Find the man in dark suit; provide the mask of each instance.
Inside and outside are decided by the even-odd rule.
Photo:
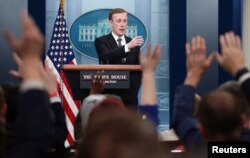
[[[102,36],[95,39],[95,45],[96,49],[99,59],[99,64],[118,64],[135,65],[139,64],[140,47],[144,42],[142,36],[137,36],[133,38],[128,37],[125,35],[127,27],[128,13],[124,10],[120,8],[114,8],[109,14],[109,20],[112,30],[112,32],[107,35]],[[125,104],[132,105],[138,104],[137,94],[140,86],[141,80],[141,74],[137,74],[135,75],[131,74],[130,91],[126,91],[120,92],[122,91],[116,90],[107,91],[105,92],[116,94],[122,97]]]
[[[118,8],[112,10],[109,14],[109,20],[112,30],[112,32],[107,35],[106,35],[96,38],[95,43],[96,50],[98,54],[100,64],[133,64],[131,65],[139,64],[139,59],[140,47],[144,42],[143,38],[141,36],[137,36],[132,39],[128,37],[125,35],[127,27],[127,14],[128,14],[125,10]]]

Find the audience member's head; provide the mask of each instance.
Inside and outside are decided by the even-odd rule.
[[[228,91],[221,90],[217,90],[217,91],[210,92],[210,93],[203,98],[202,98],[198,111],[197,115],[201,125],[201,129],[202,133],[207,140],[216,140],[220,141],[231,140],[235,140],[239,139],[242,125],[241,118],[242,111],[242,107],[246,106],[248,103],[245,99],[241,97],[237,94],[232,93]]]
[[[107,95],[95,94],[96,95],[91,95],[89,96],[84,100],[80,110],[81,121],[82,123],[82,128],[83,130],[91,124],[92,120],[98,117],[99,113],[101,113],[105,111],[108,111],[112,113],[113,108],[114,109],[125,110],[125,106],[122,101],[118,96],[111,95]]]
[[[221,84],[218,88],[220,90],[233,91],[237,91],[241,93],[242,93],[240,87],[239,83],[238,82],[233,80],[228,80],[230,81],[227,81]]]
[[[224,90],[229,92],[235,95],[243,100],[247,100],[246,96],[244,94],[241,89],[239,84],[237,83],[239,82],[233,81],[228,81],[224,83],[217,89],[222,90]],[[242,113],[241,117],[242,119],[242,123],[243,127],[248,128],[249,128],[250,113],[250,109],[249,102],[248,100],[248,104],[244,104],[246,103],[240,105],[241,107]]]
[[[103,113],[100,113],[98,118],[92,121],[92,125],[87,129],[85,139],[81,143],[78,150],[77,157],[100,158],[127,158],[150,157],[156,157],[158,147],[157,135],[155,129],[152,124],[146,121],[141,119],[137,114],[132,113],[128,111],[122,111],[117,109],[110,112],[107,111]]]

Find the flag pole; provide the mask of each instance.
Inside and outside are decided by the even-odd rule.
[[[64,101],[63,96],[64,96],[63,92],[64,88],[63,83],[63,79],[64,77],[62,68],[64,64],[63,57],[64,59],[64,53],[61,48],[63,47],[62,43],[61,46],[59,54],[61,58],[60,64],[60,68],[61,67],[59,72],[60,78],[60,96],[62,105],[64,105]],[[60,0],[60,7],[59,7],[62,11],[63,13],[63,17],[64,15],[64,0]],[[62,30],[58,33],[61,35],[63,34],[61,21],[62,21],[60,17],[60,23],[59,28]],[[60,41],[64,40],[63,39],[62,35],[60,38]]]
[[[60,8],[64,10],[64,0],[60,0]]]

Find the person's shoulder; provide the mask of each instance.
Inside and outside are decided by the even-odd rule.
[[[96,40],[101,40],[111,38],[109,37],[113,35],[110,34],[105,34],[107,35],[103,35],[101,36],[96,38]]]
[[[94,44],[102,43],[106,43],[104,42],[109,41],[109,37],[108,36],[110,35],[102,35],[104,36],[97,37],[94,42],[96,43]]]

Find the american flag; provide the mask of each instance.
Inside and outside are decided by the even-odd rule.
[[[63,4],[64,4],[62,0],[60,2],[60,6],[58,12],[54,25],[53,31],[49,48],[47,53],[46,60],[53,69],[55,74],[56,74],[58,83],[58,88],[66,116],[66,120],[68,132],[67,138],[65,144],[65,146],[69,146],[73,144],[74,144],[74,123],[79,110],[80,104],[80,102],[78,101],[73,100],[73,96],[71,90],[63,72],[62,71],[62,66],[65,64],[75,64],[76,66],[76,62],[73,50],[69,39],[67,25],[66,26],[66,21],[64,15]]]

